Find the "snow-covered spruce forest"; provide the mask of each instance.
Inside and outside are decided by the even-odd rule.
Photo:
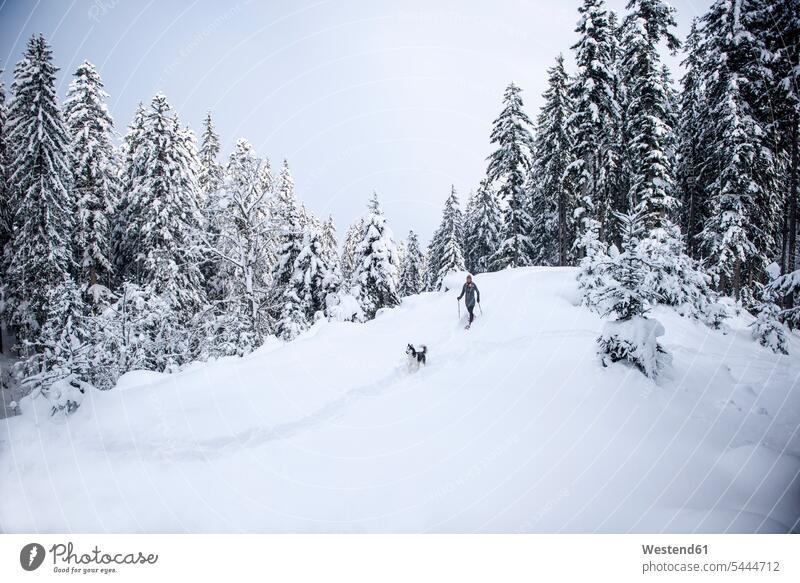
[[[71,419],[87,398],[145,372],[183,374],[204,362],[228,362],[311,334],[326,322],[364,323],[387,314],[386,309],[421,306],[417,293],[453,291],[455,273],[482,274],[500,290],[515,277],[568,278],[576,288],[569,310],[592,323],[592,358],[611,375],[622,367],[649,384],[681,376],[685,359],[669,350],[670,322],[685,336],[701,327],[717,339],[729,335],[739,351],[750,349],[788,367],[800,322],[797,207],[800,134],[800,6],[796,0],[718,0],[692,27],[687,39],[675,38],[673,10],[660,0],[631,0],[624,15],[606,9],[602,0],[584,0],[579,10],[571,71],[560,55],[549,70],[543,108],[535,117],[526,113],[521,88],[509,83],[488,137],[491,147],[485,177],[462,203],[454,186],[446,200],[440,224],[426,247],[416,232],[396,241],[376,193],[365,193],[365,212],[339,235],[330,217],[319,217],[299,199],[288,161],[273,165],[241,137],[225,160],[210,112],[198,134],[184,126],[162,93],[141,104],[122,132],[109,115],[100,71],[86,61],[75,72],[64,100],[56,96],[57,61],[42,35],[32,37],[14,70],[9,100],[0,86],[0,247],[2,251],[2,383],[7,416],[45,408],[53,419]],[[666,51],[684,54],[682,78],[676,80],[661,59]],[[514,301],[557,301],[558,295],[521,291]],[[378,329],[367,325],[347,328],[352,336]],[[411,338],[396,338],[398,356]],[[532,265],[567,269],[529,271]]]
[[[465,269],[475,274],[529,265],[577,266],[585,303],[612,319],[599,340],[604,358],[630,360],[654,377],[662,355],[654,341],[661,328],[645,314],[654,303],[672,305],[718,329],[732,308],[757,314],[753,338],[778,352],[786,352],[786,329],[800,322],[794,297],[800,287],[797,257],[798,125],[798,3],[720,0],[694,24],[682,47],[675,34],[672,10],[660,0],[632,0],[624,16],[605,9],[602,0],[587,0],[581,5],[574,54],[577,70],[568,72],[560,56],[549,71],[545,103],[535,122],[525,113],[520,88],[510,83],[490,135],[493,147],[484,181],[471,193],[463,213],[454,187],[445,204],[441,224],[424,251],[415,232],[397,246],[374,193],[365,214],[346,229],[341,250],[332,220],[317,217],[298,200],[287,160],[275,170],[242,138],[224,162],[210,112],[197,140],[161,94],[139,107],[118,146],[99,72],[87,61],[78,68],[61,105],[55,93],[57,69],[45,38],[35,35],[15,68],[10,103],[0,108],[0,244],[3,250],[2,314],[6,333],[4,351],[19,354],[20,362],[3,379],[49,395],[56,410],[75,408],[86,388],[108,389],[129,370],[174,371],[192,361],[250,353],[272,335],[290,341],[319,318],[364,322],[412,293],[439,289],[446,273]],[[659,54],[683,49],[685,73],[677,87]]]
[[[3,249],[3,317],[22,361],[9,374],[53,399],[54,410],[75,408],[86,388],[108,389],[128,370],[173,371],[194,360],[250,353],[272,334],[289,341],[319,318],[364,321],[410,294],[439,289],[446,273],[466,269],[473,273],[530,265],[577,265],[585,302],[616,321],[606,326],[600,341],[603,358],[631,360],[653,377],[662,357],[654,340],[662,329],[644,315],[654,303],[673,305],[717,328],[723,325],[727,309],[745,309],[759,315],[752,336],[775,351],[786,352],[784,324],[795,326],[800,318],[793,298],[800,284],[797,262],[798,117],[797,46],[785,43],[797,36],[797,3],[718,1],[693,27],[683,46],[686,72],[677,89],[659,51],[680,49],[670,8],[658,0],[634,0],[623,18],[605,8],[600,0],[587,0],[581,8],[574,51],[577,70],[569,74],[560,56],[550,70],[544,108],[533,123],[524,111],[520,88],[509,84],[491,134],[492,152],[485,177],[461,210],[455,187],[446,202],[441,224],[424,252],[415,233],[397,247],[374,193],[365,215],[347,228],[341,253],[332,219],[319,219],[297,200],[288,162],[275,171],[241,138],[224,164],[210,113],[198,141],[161,94],[138,108],[118,148],[99,73],[88,61],[78,68],[62,105],[55,95],[56,68],[45,38],[34,36],[14,71],[10,104],[0,111],[1,190],[0,239]],[[726,309],[719,295],[732,299]]]

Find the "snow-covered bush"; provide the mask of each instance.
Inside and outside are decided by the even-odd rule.
[[[725,303],[716,298],[713,302],[707,302],[699,316],[702,321],[711,328],[717,330],[721,330],[725,328],[725,322],[730,316],[729,310]]]
[[[780,311],[779,316],[780,320],[791,327],[800,327],[800,269],[790,273],[776,277],[765,289],[763,293],[778,297],[791,295],[793,300],[792,305]]]
[[[41,394],[46,398],[50,405],[51,409],[51,415],[67,415],[76,411],[81,404],[87,390],[93,388],[92,385],[81,380],[75,375],[69,375],[41,389]]]
[[[665,333],[663,325],[656,320],[646,318],[642,316],[636,316],[628,320],[618,320],[605,323],[598,341],[601,361],[604,366],[619,361],[625,361],[633,365],[649,377],[653,378],[671,362],[671,357],[660,345],[657,339]]]
[[[751,333],[754,339],[758,341],[760,345],[769,348],[775,353],[788,354],[787,342],[784,327],[779,320],[780,311],[777,305],[770,301],[765,301],[760,305],[760,310],[755,320],[751,325]]]
[[[364,314],[359,302],[358,298],[360,291],[357,289],[353,290],[341,290],[336,293],[328,295],[326,299],[326,311],[329,319],[342,322],[360,322],[365,320]]]

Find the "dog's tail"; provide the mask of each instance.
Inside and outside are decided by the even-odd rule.
[[[421,352],[422,354],[426,354],[427,350],[427,346],[425,345],[421,345]]]

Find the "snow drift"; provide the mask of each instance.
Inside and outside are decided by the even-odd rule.
[[[67,418],[51,418],[45,399],[22,399],[22,416],[4,420],[0,452],[0,529],[7,532],[780,532],[797,531],[800,514],[800,393],[800,340],[789,338],[790,356],[773,354],[750,339],[749,316],[732,320],[727,335],[663,308],[653,314],[666,328],[660,341],[673,360],[656,383],[624,363],[603,367],[596,354],[602,320],[578,304],[573,268],[527,268],[477,276],[484,311],[468,333],[457,319],[456,289],[410,297],[368,323],[320,322],[292,343],[272,342],[247,357],[194,365],[178,374],[128,373],[113,390],[89,393],[78,410]],[[408,342],[428,345],[428,365],[415,374],[406,372],[404,349]]]

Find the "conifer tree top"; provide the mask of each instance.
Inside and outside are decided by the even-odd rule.
[[[669,50],[674,53],[680,48],[680,41],[670,30],[677,25],[674,17],[675,9],[662,0],[629,0],[626,8],[630,11],[629,20],[635,19],[640,21],[646,32],[648,40],[655,45],[663,39],[666,43]]]
[[[208,111],[203,123],[204,127],[202,138],[201,156],[210,159],[215,159],[220,150],[220,144],[218,136],[216,133],[210,111]]]
[[[504,91],[503,108],[498,118],[494,121],[490,142],[499,146],[489,157],[489,165],[487,171],[488,178],[493,181],[499,179],[506,173],[519,171],[521,166],[527,168],[532,147],[532,137],[530,131],[531,121],[523,109],[523,101],[521,95],[521,89],[512,82]]]
[[[74,78],[70,83],[67,95],[64,104],[65,115],[75,137],[80,140],[81,136],[75,135],[80,131],[109,132],[114,124],[104,100],[110,96],[104,90],[100,76],[95,67],[88,61],[84,61],[78,68],[74,74]],[[84,140],[89,136],[82,136]]]

